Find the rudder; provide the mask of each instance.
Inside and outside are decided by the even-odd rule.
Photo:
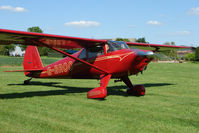
[[[24,70],[31,70],[29,69],[36,70],[43,69],[43,65],[39,54],[38,50],[36,46],[28,46],[26,49],[25,53],[24,58],[23,64]],[[25,76],[26,75],[30,72],[25,72]]]

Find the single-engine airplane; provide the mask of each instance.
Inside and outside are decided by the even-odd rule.
[[[0,45],[17,44],[28,45],[24,57],[23,66],[24,70],[19,70],[14,72],[24,72],[26,77],[27,76],[31,78],[24,81],[24,84],[28,84],[32,78],[59,78],[86,79],[100,79],[100,87],[95,88],[91,90],[87,93],[87,98],[102,99],[107,96],[107,92],[106,88],[110,79],[113,78],[117,81],[122,81],[128,86],[127,93],[130,95],[141,96],[145,95],[145,87],[142,85],[133,85],[130,80],[128,76],[137,74],[145,70],[148,64],[153,58],[154,52],[158,51],[162,51],[172,49],[188,49],[192,47],[181,46],[177,46],[163,45],[140,43],[128,42],[114,41],[104,40],[90,39],[74,37],[64,36],[30,32],[18,31],[4,29],[0,29]],[[36,46],[47,47],[65,55],[66,57],[58,61],[44,67],[40,58],[37,48]],[[72,55],[57,48],[71,49],[76,48],[80,48],[82,49]],[[129,46],[137,47],[142,49],[130,49]]]

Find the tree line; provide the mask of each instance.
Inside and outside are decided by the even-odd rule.
[[[0,55],[9,55],[9,52],[14,50],[16,46],[15,44],[10,44],[12,45],[0,45]],[[186,60],[193,61],[199,61],[199,47],[197,47],[194,53],[190,53],[185,56]],[[46,47],[38,47],[38,50],[41,56],[48,56],[48,53],[53,50]],[[163,54],[172,58],[173,59],[178,59],[177,52],[175,49],[174,50],[170,50],[166,52],[163,53]],[[27,29],[28,32],[32,32],[43,33],[43,31],[40,27],[36,26],[35,27],[31,27]],[[142,37],[137,39],[136,38],[135,42],[142,43],[150,43],[146,41],[145,37]],[[121,41],[130,42],[130,40],[126,38],[116,38],[116,41]],[[166,42],[163,44],[168,45],[175,45],[175,42]],[[28,45],[19,45],[23,51],[24,50],[25,50],[27,46]]]
[[[185,60],[192,61],[199,61],[199,47],[198,47],[194,50],[196,51],[192,53],[188,53],[185,58],[187,59]]]

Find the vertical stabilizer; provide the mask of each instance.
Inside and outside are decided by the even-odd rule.
[[[38,51],[36,46],[28,46],[26,49],[25,53],[24,58],[23,64],[24,70],[39,70],[43,69],[43,65]],[[25,76],[26,75],[30,72],[25,72]]]

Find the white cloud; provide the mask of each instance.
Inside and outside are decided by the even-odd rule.
[[[179,35],[190,35],[192,33],[189,31],[183,30],[185,31],[178,31],[170,33],[168,34],[171,35],[176,35],[174,36]]]
[[[91,21],[85,21],[81,20],[83,21],[74,21],[65,23],[64,25],[67,26],[82,27],[96,27],[100,25],[100,23],[99,22]]]
[[[162,23],[158,21],[154,20],[156,21],[153,20],[151,20],[146,23],[149,25],[161,25]]]
[[[199,15],[199,7],[195,7],[197,8],[191,8],[188,12],[189,15]]]
[[[23,12],[28,11],[22,7],[13,7],[9,5],[5,5],[7,6],[0,6],[0,10],[5,10],[15,12]]]

